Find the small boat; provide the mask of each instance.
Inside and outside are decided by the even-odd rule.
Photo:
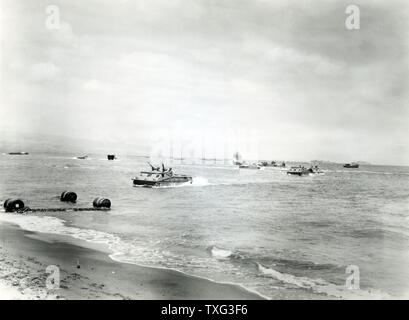
[[[27,155],[30,153],[26,152],[10,152],[7,154],[12,155]]]
[[[83,155],[85,156],[78,156],[75,158],[79,159],[83,159],[82,160],[88,159],[88,155]]]
[[[239,152],[235,152],[233,155],[233,165],[239,165],[239,166],[243,164],[242,157]]]
[[[343,167],[346,168],[359,168],[359,164],[355,163],[346,163],[348,164],[344,164]]]
[[[310,174],[308,173],[312,173],[310,171],[303,167],[291,167],[287,172],[287,174],[292,175],[296,175],[300,176]]]
[[[141,171],[139,176],[132,178],[134,186],[155,187],[169,186],[173,186],[180,185],[188,183],[192,184],[193,180],[191,176],[173,173],[172,168],[166,169],[163,163],[162,168],[156,167],[149,163],[151,167],[151,171]]]
[[[117,159],[115,155],[111,154],[108,154],[107,157],[108,160],[116,160]]]
[[[322,170],[319,169],[318,166],[312,166],[309,168],[305,168],[304,166],[300,166],[296,167],[292,166],[287,172],[287,174],[294,175],[303,176],[301,175],[318,174],[323,173]]]
[[[286,167],[285,161],[280,164],[278,164],[274,161],[269,162],[265,161],[262,161],[262,162],[258,164],[263,167]]]

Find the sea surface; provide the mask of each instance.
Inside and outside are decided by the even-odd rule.
[[[86,160],[79,160],[71,155],[36,154],[25,156],[13,156],[2,154],[0,158],[0,201],[13,197],[22,198],[30,208],[91,207],[94,198],[100,196],[109,198],[113,204],[110,211],[93,211],[16,214],[0,213],[0,221],[14,222],[29,230],[68,235],[91,242],[108,244],[112,252],[111,258],[120,262],[173,269],[219,282],[236,283],[267,298],[301,299],[340,298],[344,299],[409,298],[409,167],[361,165],[359,169],[346,169],[336,164],[322,164],[323,173],[300,177],[287,175],[285,170],[274,168],[259,170],[239,169],[223,162],[171,163],[175,172],[193,175],[193,184],[176,187],[160,188],[133,187],[131,179],[140,171],[148,169],[147,157],[118,155],[119,160],[109,161],[101,154],[92,155]],[[59,202],[59,195],[66,190],[77,192],[78,198],[76,205]]]

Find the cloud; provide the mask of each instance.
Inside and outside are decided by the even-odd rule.
[[[57,27],[53,29],[48,29],[52,37],[55,41],[60,43],[63,44],[72,44],[76,39],[77,41],[77,36],[73,31],[71,24],[67,22],[63,21],[61,21]]]
[[[324,155],[330,155],[343,161],[344,154],[360,154],[359,148],[373,148],[370,161],[383,161],[388,138],[402,145],[408,132],[408,58],[407,3],[396,0],[390,2],[361,0],[358,4],[361,9],[361,29],[353,33],[344,27],[347,0],[241,1],[234,0],[122,1],[114,4],[107,0],[90,0],[86,2],[66,2],[60,5],[61,28],[54,30],[45,29],[44,3],[4,0],[6,33],[10,34],[9,41],[2,41],[2,74],[5,95],[15,110],[37,110],[23,113],[27,119],[35,118],[42,125],[32,129],[80,136],[92,132],[95,136],[107,134],[106,123],[119,136],[140,140],[176,122],[187,130],[200,132],[245,131],[258,130],[263,144],[261,156],[317,158]],[[394,162],[405,162],[405,154],[395,151],[390,155]],[[71,118],[61,117],[69,109]]]
[[[32,65],[29,69],[29,78],[31,81],[38,82],[49,81],[54,79],[59,76],[60,72],[61,74],[61,69],[51,62],[43,62]]]
[[[101,82],[95,79],[88,79],[90,80],[86,80],[83,84],[83,88],[86,90],[92,91],[97,90],[101,88]]]

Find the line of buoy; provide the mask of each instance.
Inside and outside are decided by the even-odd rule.
[[[3,205],[3,206],[6,212],[12,212],[23,209],[25,207],[24,202],[20,199],[13,199],[11,198],[6,200],[5,201]]]
[[[63,191],[61,195],[60,200],[66,202],[70,202],[75,203],[77,199],[77,194],[75,192],[69,191]]]
[[[110,208],[111,206],[111,201],[109,199],[100,197],[96,197],[93,202],[93,206],[96,208]]]
[[[103,208],[87,207],[81,208],[83,207],[77,208],[34,208],[32,209],[28,207],[23,208],[25,209],[19,210],[14,211],[19,213],[30,212],[60,212],[79,211],[100,211],[109,210],[109,208]]]
[[[27,207],[21,199],[13,198],[6,199],[3,205],[6,212],[15,212],[19,213],[32,212],[55,212],[78,211],[100,211],[109,210],[111,207],[111,202],[108,198],[98,197],[93,200],[93,207],[82,207],[60,208],[33,208]],[[77,198],[77,193],[70,191],[64,191],[61,195],[60,200],[66,202],[70,202],[75,203]]]

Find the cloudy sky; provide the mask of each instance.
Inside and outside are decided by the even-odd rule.
[[[248,158],[300,160],[324,159],[342,162],[360,160],[386,164],[409,164],[408,31],[409,4],[405,1],[354,1],[360,8],[360,30],[347,30],[345,25],[347,1],[199,0],[117,0],[45,1],[1,0],[1,77],[0,134],[16,139],[24,135],[53,135],[98,140],[108,149],[114,146],[169,145],[168,138],[172,137],[174,149],[206,150],[207,156],[228,155],[237,148]],[[60,20],[58,28],[50,28],[50,14],[46,7],[52,4],[58,8]]]

